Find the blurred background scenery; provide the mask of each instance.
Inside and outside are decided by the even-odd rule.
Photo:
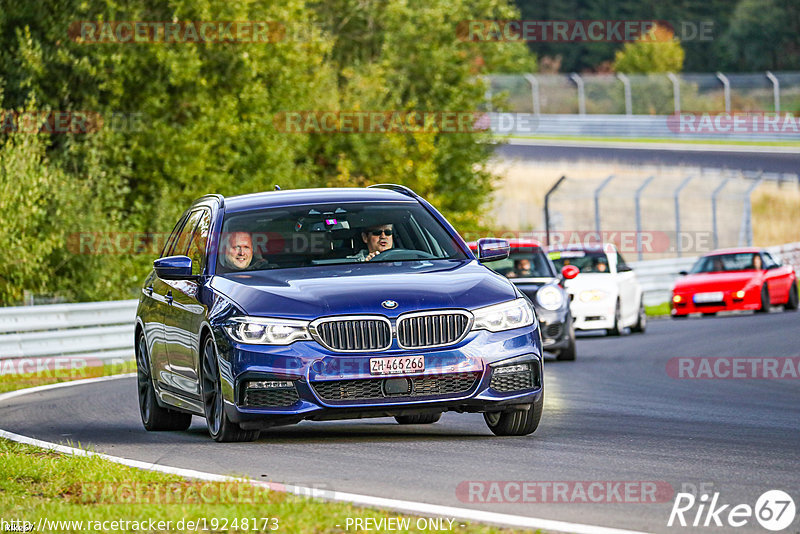
[[[169,230],[190,201],[206,193],[236,195],[274,188],[357,186],[385,182],[405,184],[433,203],[463,234],[543,229],[542,205],[545,192],[562,175],[595,180],[612,173],[635,172],[621,164],[557,159],[521,162],[495,156],[498,144],[507,141],[487,130],[464,133],[287,133],[275,128],[274,115],[295,110],[510,111],[567,114],[663,115],[676,111],[672,84],[665,73],[681,74],[682,110],[777,111],[774,86],[764,72],[781,73],[780,111],[800,114],[800,55],[800,4],[788,0],[634,1],[567,0],[284,1],[174,0],[43,0],[35,2],[0,0],[0,225],[0,305],[16,305],[38,296],[40,300],[81,301],[132,298],[150,267],[155,253],[134,253],[133,246],[79,247],[87,232],[142,237],[154,241]],[[70,35],[70,26],[81,21],[279,21],[286,30],[281,39],[268,43],[85,42]],[[511,39],[462,39],[457,25],[465,20],[664,20],[649,38],[633,42],[527,42]],[[755,245],[798,242],[799,190],[772,180],[758,186],[752,204]],[[80,112],[99,118],[102,126],[71,132],[20,128],[19,117]],[[587,79],[583,110],[578,107],[570,72]],[[539,76],[541,109],[533,109],[526,74]],[[740,90],[727,99],[716,72],[726,72]],[[633,97],[626,102],[618,74],[630,75]]]

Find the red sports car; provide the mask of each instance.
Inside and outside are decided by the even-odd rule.
[[[768,312],[771,305],[783,305],[785,309],[794,310],[798,308],[797,276],[791,266],[783,266],[766,251],[762,249],[749,247],[714,251],[698,259],[693,268],[675,283],[672,294],[671,313],[673,317],[684,317],[691,313],[701,313],[710,315],[723,310],[753,310],[761,312]]]

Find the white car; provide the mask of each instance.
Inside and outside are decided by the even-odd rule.
[[[571,298],[571,312],[573,316],[575,329],[580,330],[605,329],[609,335],[618,335],[628,326],[632,332],[644,332],[646,328],[646,317],[641,288],[632,269],[628,266],[613,244],[606,244],[595,246],[570,245],[563,247],[551,247],[548,255],[559,270],[568,265],[573,265],[581,271],[576,277],[565,281],[565,286]]]

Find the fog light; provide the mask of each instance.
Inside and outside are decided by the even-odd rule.
[[[493,371],[494,374],[499,375],[515,373],[530,371],[530,364],[526,363],[524,364],[509,365],[496,368]]]
[[[673,301],[674,303],[678,303],[682,302],[682,297],[679,295],[674,295],[673,297]]]
[[[738,299],[743,299],[745,295],[745,292],[742,290],[740,290],[736,292],[735,297]]]
[[[293,381],[251,381],[246,383],[246,388],[259,389],[282,389],[293,388],[294,386]]]

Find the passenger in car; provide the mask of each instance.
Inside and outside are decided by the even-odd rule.
[[[754,254],[753,257],[752,263],[752,267],[750,267],[754,270],[762,270],[763,268],[763,263],[761,258],[759,254]]]
[[[393,235],[394,233],[392,224],[384,224],[371,227],[365,231],[361,233],[362,240],[366,245],[368,249],[363,249],[353,256],[353,258],[362,261],[370,261],[382,252],[393,248]]]

